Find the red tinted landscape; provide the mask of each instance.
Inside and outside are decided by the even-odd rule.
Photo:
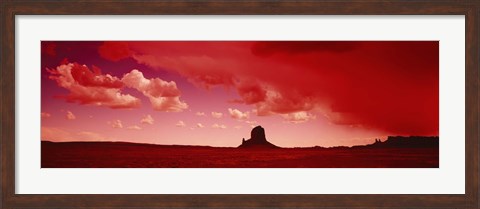
[[[191,168],[439,168],[439,155],[438,137],[389,137],[384,143],[377,139],[375,143],[361,146],[325,148],[321,147],[299,148],[279,148],[266,140],[265,131],[260,125],[252,129],[251,138],[245,141],[237,148],[197,146],[163,145],[140,144],[121,142],[42,142],[42,168],[49,168]]]
[[[438,148],[334,148],[330,149],[310,148],[249,149],[251,150],[232,148],[202,147],[198,146],[170,146],[122,143],[100,142],[82,142],[60,143],[42,142],[42,168],[435,168],[439,168]]]
[[[439,41],[41,41],[41,168],[439,168]]]

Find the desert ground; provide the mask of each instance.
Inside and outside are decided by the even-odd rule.
[[[161,145],[141,144],[118,142],[74,142],[58,143],[42,141],[41,150],[41,168],[48,168],[439,168],[439,147],[407,148],[296,148],[251,149],[198,146]]]

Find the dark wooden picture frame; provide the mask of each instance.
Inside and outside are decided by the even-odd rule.
[[[156,208],[358,208],[479,208],[479,120],[479,79],[480,0],[442,0],[438,1],[426,0],[417,1],[403,0],[385,0],[309,1],[225,1],[146,1],[80,0],[76,1],[36,0],[11,1],[5,0],[0,3],[1,25],[0,109],[1,119],[0,133],[1,161],[1,208]],[[187,194],[177,195],[69,195],[62,194],[50,195],[37,194],[33,195],[15,194],[15,19],[15,15],[464,15],[466,23],[466,87],[466,119],[465,194],[419,195],[404,194],[400,195],[377,194],[373,195],[257,195],[250,194],[238,195],[191,195]]]

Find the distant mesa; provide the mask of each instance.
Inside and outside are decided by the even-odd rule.
[[[382,142],[380,139],[375,139],[375,142],[371,144],[367,145],[354,146],[351,148],[360,148],[364,147],[369,148],[422,148],[439,147],[439,137],[437,136],[389,136],[386,140]]]
[[[265,136],[265,130],[264,128],[260,126],[256,126],[256,127],[252,129],[251,134],[251,138],[247,140],[246,141],[243,137],[242,142],[242,144],[238,147],[241,148],[278,148],[277,146],[267,141],[266,137]]]

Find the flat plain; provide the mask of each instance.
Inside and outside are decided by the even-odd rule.
[[[48,168],[439,168],[439,147],[397,148],[365,147],[350,148],[346,147],[334,148],[322,148],[318,147],[308,148],[290,148],[256,149],[229,148],[200,146],[160,145],[117,142],[61,142],[61,143],[42,141],[41,152],[41,168]]]

